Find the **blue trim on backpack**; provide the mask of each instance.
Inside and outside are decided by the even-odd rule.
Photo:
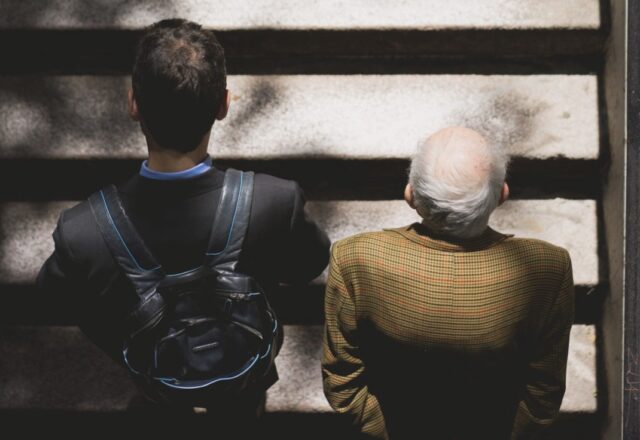
[[[138,269],[142,271],[153,271],[157,270],[161,268],[161,265],[151,269],[146,269],[140,266],[137,260],[132,253],[120,233],[112,217],[107,203],[104,194],[102,190],[100,190],[100,194],[106,211],[107,217],[110,223],[117,235],[125,249]]]
[[[194,389],[201,389],[219,382],[236,379],[249,372],[260,358],[257,354],[238,372],[225,376],[210,380],[198,381],[188,381],[180,384],[170,383],[176,380],[174,379],[159,379],[161,383],[172,388],[187,390]],[[268,351],[271,351],[271,346],[269,346]]]
[[[171,388],[187,390],[194,389],[201,389],[219,382],[237,379],[241,376],[249,372],[256,363],[269,355],[272,349],[272,343],[270,343],[267,348],[264,354],[259,354],[250,359],[241,370],[241,371],[217,378],[200,381],[190,381],[182,382],[186,385],[179,385],[175,384],[176,380],[175,378],[152,377],[152,378]],[[136,375],[144,375],[131,366],[128,360],[128,348],[125,343],[123,350],[123,359],[128,369]],[[274,337],[278,326],[277,319],[274,319],[274,326],[272,330]],[[155,360],[157,366],[157,357]]]
[[[267,349],[264,354],[260,356],[260,359],[262,359],[266,357],[269,353],[271,350],[272,343],[271,345],[270,343]]]
[[[165,274],[166,277],[175,277],[185,275],[196,271],[202,268],[204,266],[200,266],[195,268],[194,268],[181,272],[177,273]]]

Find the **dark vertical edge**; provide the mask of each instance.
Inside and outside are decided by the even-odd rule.
[[[596,203],[597,216],[598,263],[599,279],[607,281],[609,272],[609,264],[607,244],[607,234],[605,224],[605,208],[602,196],[610,166],[610,135],[607,120],[606,101],[606,92],[604,65],[598,75],[598,100],[600,136],[599,142],[600,148],[600,170],[598,182],[601,191]],[[607,291],[602,293],[599,298],[596,315],[591,317],[596,329],[596,386],[597,416],[599,423],[595,435],[601,435],[606,416],[607,402],[607,395],[605,391],[607,386],[604,349],[603,309],[604,299],[610,295],[610,289],[607,285]],[[610,29],[609,9],[606,5],[607,0],[601,0],[601,20],[602,26],[608,33]]]
[[[640,2],[629,0],[627,14],[627,121],[626,202],[625,271],[625,303],[624,352],[623,439],[640,439],[640,270],[640,149]]]
[[[600,110],[606,113],[606,134],[601,160],[607,164],[602,194],[603,219],[605,238],[603,245],[607,257],[608,277],[610,289],[602,304],[602,319],[599,327],[601,371],[598,393],[598,404],[604,417],[601,435],[603,439],[621,439],[623,435],[623,364],[624,292],[624,245],[625,205],[624,196],[626,183],[625,176],[625,154],[626,142],[625,121],[626,117],[625,96],[626,23],[627,17],[626,0],[608,0],[610,29],[606,45],[603,79],[605,104]]]

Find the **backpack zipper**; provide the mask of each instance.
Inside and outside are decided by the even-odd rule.
[[[257,330],[247,325],[235,320],[231,320],[230,322],[248,331],[257,337],[262,341],[264,340],[263,335]]]
[[[248,293],[234,292],[216,291],[215,293],[218,295],[234,300],[249,300],[253,297],[261,294],[257,292]]]

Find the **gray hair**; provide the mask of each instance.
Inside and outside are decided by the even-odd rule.
[[[508,156],[499,144],[482,142],[482,138],[478,135],[481,142],[474,143],[473,147],[465,146],[457,149],[457,154],[453,154],[437,142],[429,139],[419,145],[410,167],[409,180],[413,190],[414,203],[426,226],[437,233],[456,238],[468,238],[480,235],[486,230],[490,216],[498,205],[506,175]]]

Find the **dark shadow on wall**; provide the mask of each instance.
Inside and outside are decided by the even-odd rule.
[[[244,130],[260,118],[268,117],[269,113],[274,113],[280,102],[281,89],[278,84],[277,80],[271,79],[258,78],[252,79],[248,92],[241,96],[233,90],[231,90],[231,96],[232,102],[240,100],[244,103],[237,112],[232,104],[230,111],[229,119],[222,122],[226,124],[233,133],[238,136],[236,144],[242,145],[242,136]]]
[[[31,76],[0,77],[0,141],[3,155],[25,158],[42,157],[58,158],[80,156],[82,150],[88,150],[95,155],[117,156],[129,151],[142,146],[137,126],[127,117],[126,106],[128,81],[123,78],[102,79],[91,77],[49,77],[45,79]]]
[[[58,27],[63,29],[72,27],[95,29],[121,28],[123,23],[128,17],[147,13],[162,18],[174,17],[176,13],[175,0],[155,0],[151,2],[144,0],[53,0],[31,1],[7,0],[2,3],[2,14],[0,18],[0,28],[15,28],[17,23],[18,28],[28,29],[34,27],[42,27],[43,23],[58,22]]]

